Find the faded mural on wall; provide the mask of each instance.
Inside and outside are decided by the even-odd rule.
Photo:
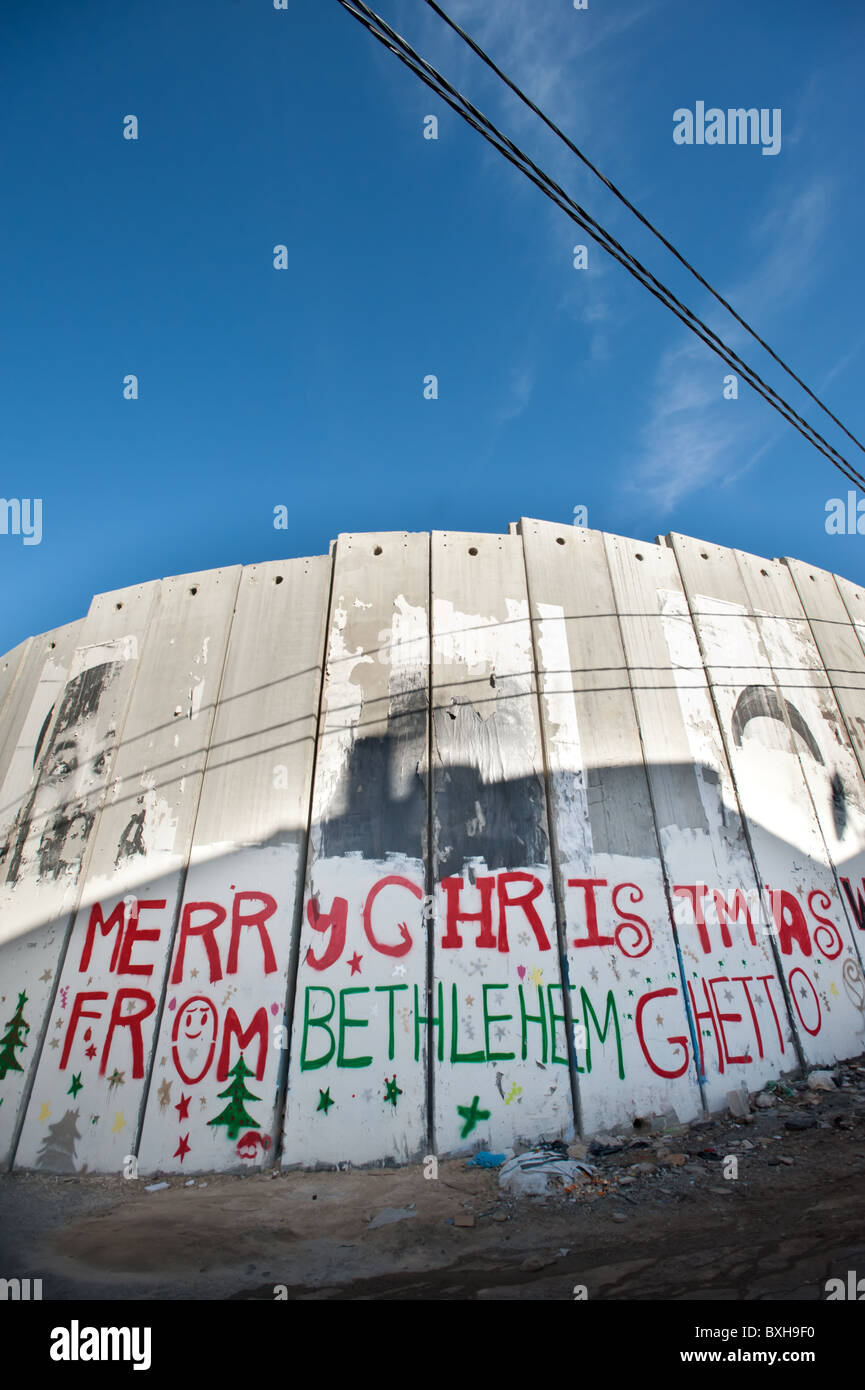
[[[265,1166],[393,1162],[592,1132],[673,1110],[682,1120],[725,1105],[729,1091],[865,1051],[865,780],[865,696],[848,672],[865,675],[865,631],[851,615],[856,588],[831,576],[674,536],[657,545],[526,520],[507,535],[341,535],[331,555],[186,576],[97,597],[84,620],[23,644],[4,660],[0,685],[0,1151],[4,1163],[49,1172],[206,1172]]]

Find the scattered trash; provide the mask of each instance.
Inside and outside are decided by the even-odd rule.
[[[628,1221],[626,1213],[614,1212],[611,1215],[612,1222],[621,1223]]]
[[[773,1108],[775,1104],[775,1098],[765,1091],[757,1095],[754,1102],[756,1108],[761,1109],[766,1109]]]
[[[473,1228],[476,1224],[474,1215],[469,1213],[459,1215],[453,1219],[453,1224],[458,1227]]]
[[[184,1184],[185,1187],[195,1186],[195,1179],[188,1179]]]
[[[466,1162],[465,1167],[497,1168],[504,1164],[509,1157],[514,1157],[514,1152],[512,1148],[503,1152],[494,1154],[486,1151],[482,1151],[477,1154]]]
[[[547,1195],[557,1189],[575,1185],[596,1172],[594,1167],[584,1161],[569,1158],[566,1147],[559,1141],[543,1144],[510,1159],[502,1166],[499,1177],[500,1186],[519,1195]]]
[[[389,1224],[417,1216],[417,1212],[412,1206],[401,1208],[383,1208],[368,1224],[368,1229],[374,1229]],[[457,1224],[460,1224],[460,1218],[457,1218]]]
[[[624,1151],[625,1145],[619,1142],[604,1143],[594,1139],[589,1145],[588,1152],[592,1157],[600,1157],[613,1155]]]
[[[168,1189],[170,1186],[169,1182],[164,1181],[146,1186],[145,1191],[150,1192],[154,1192]]]
[[[831,1091],[837,1089],[835,1081],[832,1074],[828,1071],[824,1070],[815,1070],[810,1073],[807,1078],[807,1085],[810,1090]]]
[[[816,1127],[817,1121],[813,1115],[799,1114],[794,1114],[784,1121],[784,1127],[789,1130],[804,1130]]]

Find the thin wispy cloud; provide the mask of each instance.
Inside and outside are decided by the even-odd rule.
[[[770,408],[739,377],[739,397],[735,402],[723,399],[722,380],[732,370],[683,328],[660,359],[653,384],[653,405],[642,433],[643,455],[637,465],[635,485],[667,514],[687,496],[710,482],[720,484],[739,479],[791,429],[769,414]],[[818,176],[792,196],[778,195],[754,228],[751,238],[755,253],[751,271],[731,288],[721,292],[770,342],[772,321],[781,305],[786,313],[813,290],[816,255],[834,203],[832,181]],[[713,330],[803,414],[803,395],[787,376],[777,370],[757,343],[718,306],[701,315]],[[761,439],[755,451],[755,434]]]

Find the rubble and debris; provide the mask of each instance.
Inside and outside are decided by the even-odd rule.
[[[514,1156],[514,1149],[508,1149],[499,1153],[491,1153],[487,1151],[480,1151],[466,1162],[466,1167],[497,1168],[503,1165],[509,1158]]]
[[[826,1070],[814,1070],[807,1076],[807,1085],[811,1090],[830,1091],[837,1089],[832,1073]]]
[[[536,1195],[543,1196],[568,1189],[594,1174],[597,1170],[587,1162],[570,1158],[564,1145],[560,1141],[549,1144],[542,1144],[508,1160],[500,1170],[499,1186],[518,1195]]]

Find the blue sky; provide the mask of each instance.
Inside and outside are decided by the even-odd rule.
[[[581,503],[595,528],[648,539],[671,529],[766,555],[790,554],[865,583],[865,536],[826,535],[826,503],[851,485],[743,383],[737,401],[723,400],[724,364],[593,244],[586,271],[573,269],[572,247],[587,238],[331,0],[290,0],[284,12],[267,0],[180,0],[152,7],[4,0],[0,29],[3,333],[0,355],[2,496],[43,499],[42,544],[0,534],[0,648],[86,613],[92,593],[195,569],[322,552],[340,530],[503,530],[521,515],[568,522]],[[449,0],[447,7],[859,435],[865,437],[862,237],[865,113],[860,90],[865,14],[858,0],[675,4],[672,0],[591,0],[584,12],[561,0]],[[517,102],[420,0],[380,0],[380,12],[696,310],[864,472],[865,458],[572,156]],[[753,146],[679,146],[672,141],[674,109],[708,106],[782,109],[782,150],[772,158]],[[139,400],[122,399],[126,374],[138,375]],[[423,139],[425,115],[439,116],[439,140]],[[289,269],[273,269],[273,246],[288,246]],[[123,139],[125,115],[139,117],[139,140]],[[424,400],[425,375],[438,376],[439,399]],[[288,530],[273,529],[276,506],[288,506]]]

